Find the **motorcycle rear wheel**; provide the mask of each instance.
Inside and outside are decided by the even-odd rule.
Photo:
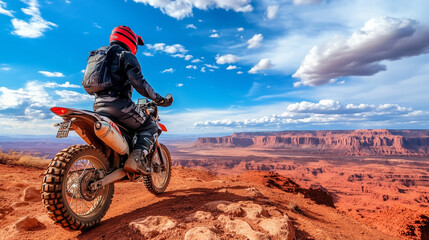
[[[101,169],[105,171],[108,169],[109,163],[105,155],[93,146],[85,145],[74,145],[59,152],[51,161],[45,173],[42,183],[42,200],[48,211],[48,215],[58,224],[67,229],[78,230],[87,229],[92,227],[99,223],[106,213],[111,203],[114,190],[114,184],[112,183],[94,191],[86,187],[96,180],[93,177],[96,169]]]
[[[171,178],[171,157],[169,151],[165,145],[160,144],[161,152],[163,158],[165,162],[165,168],[163,169],[156,170],[160,163],[160,159],[158,155],[153,158],[151,167],[155,170],[150,175],[143,176],[143,180],[147,189],[154,195],[158,195],[164,192],[168,186]],[[159,154],[158,150],[156,153]]]

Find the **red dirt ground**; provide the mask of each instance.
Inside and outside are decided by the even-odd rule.
[[[158,235],[153,239],[182,239],[188,229],[198,226],[213,226],[217,224],[216,220],[209,220],[199,223],[183,221],[185,217],[199,209],[207,202],[218,200],[227,200],[232,202],[243,201],[252,201],[268,207],[274,207],[289,216],[296,231],[296,239],[398,239],[356,220],[336,209],[325,205],[318,205],[307,196],[306,190],[298,185],[291,183],[290,179],[271,173],[252,172],[241,175],[216,176],[204,170],[175,167],[171,183],[165,194],[158,197],[153,196],[146,190],[142,182],[123,182],[115,184],[115,193],[111,207],[100,224],[94,228],[84,232],[78,231],[67,231],[54,224],[48,217],[41,201],[22,203],[21,197],[25,188],[32,186],[40,190],[42,170],[14,166],[0,165],[0,214],[4,214],[0,218],[0,239],[143,239],[140,234],[130,229],[129,223],[136,219],[153,215],[168,216],[174,219],[179,223],[176,228]],[[26,216],[35,217],[46,226],[34,231],[19,231],[13,226],[17,221]],[[255,187],[261,192],[263,196],[257,197],[250,197],[246,188]],[[222,234],[222,239],[244,239],[241,235]]]

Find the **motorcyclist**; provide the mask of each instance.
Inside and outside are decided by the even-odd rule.
[[[154,120],[139,109],[131,99],[133,88],[141,95],[154,101],[160,106],[168,106],[172,104],[172,99],[166,99],[154,91],[147,81],[143,77],[139,63],[135,55],[137,51],[138,45],[144,45],[142,38],[134,33],[129,27],[123,26],[118,26],[113,29],[110,38],[110,47],[103,47],[99,49],[110,49],[107,51],[113,51],[108,70],[110,74],[111,81],[115,83],[114,85],[95,93],[96,98],[93,107],[95,112],[108,115],[115,121],[123,125],[132,131],[136,132],[137,140],[135,145],[124,165],[124,169],[129,172],[139,172],[143,174],[148,174],[150,170],[147,165],[146,160],[146,156],[150,151],[154,144],[158,131],[158,126]]]

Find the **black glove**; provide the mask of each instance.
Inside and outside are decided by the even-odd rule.
[[[166,107],[170,106],[173,102],[173,96],[172,98],[171,94],[169,98],[165,98],[163,97],[160,99],[156,101],[158,106],[165,107]]]

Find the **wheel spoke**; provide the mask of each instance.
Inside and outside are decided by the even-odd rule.
[[[84,194],[101,194],[97,197],[95,199],[90,201],[86,199],[81,195],[85,193],[82,191],[90,191],[86,187],[87,182],[81,182],[89,178],[88,174],[92,174],[93,171],[88,170],[91,169],[98,169],[95,166],[96,162],[89,157],[80,159],[73,163],[67,175],[67,181],[66,190],[68,194],[66,194],[67,201],[70,208],[76,215],[84,216],[90,214],[93,210],[97,208],[102,204],[103,194],[104,188],[99,190],[103,192],[90,193],[92,192],[87,192]]]

